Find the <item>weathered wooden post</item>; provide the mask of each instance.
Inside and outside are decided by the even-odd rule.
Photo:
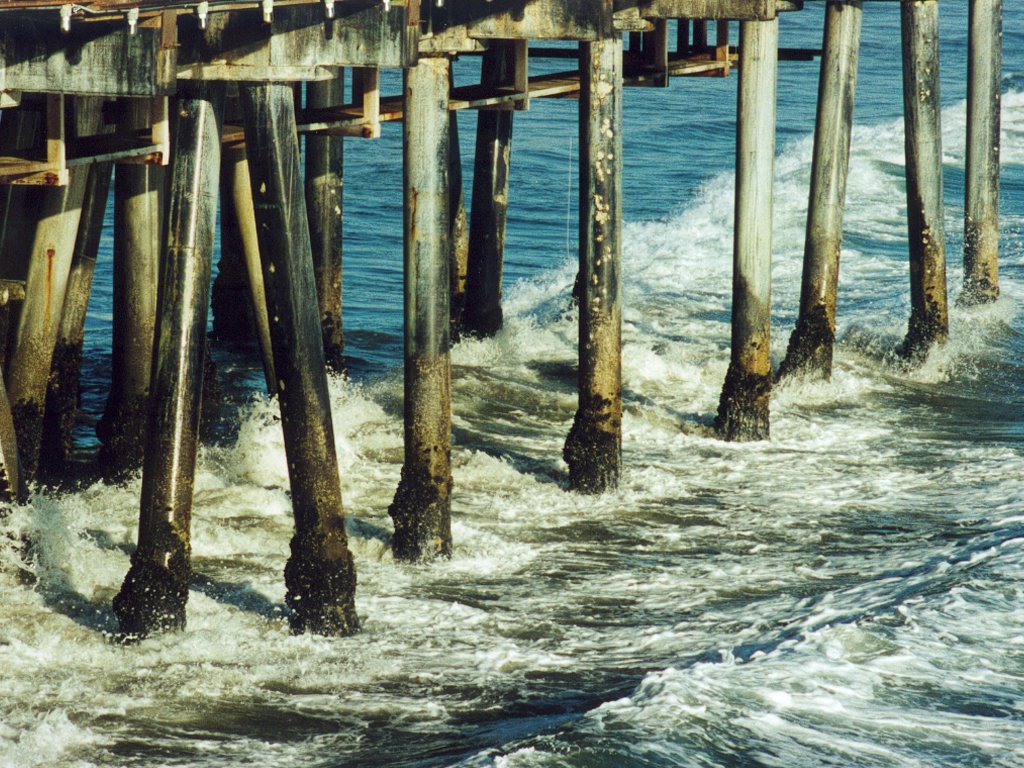
[[[740,26],[740,70],[738,93],[731,358],[715,424],[716,430],[726,440],[767,440],[770,432],[769,406],[772,378],[770,350],[771,302],[771,268],[773,221],[773,184],[778,36],[778,19],[767,21],[743,21]]]
[[[903,87],[911,301],[911,315],[903,353],[912,360],[921,360],[935,344],[944,342],[948,335],[948,316],[943,218],[943,193],[941,131],[941,109],[939,97],[939,0],[901,0],[901,21],[903,64]]]
[[[969,7],[969,38],[964,256],[964,286],[960,298],[960,304],[969,305],[993,302],[998,296],[1000,132],[1002,53],[1002,0],[971,0]]]
[[[359,628],[354,602],[357,575],[348,545],[334,438],[306,204],[300,170],[300,158],[292,86],[286,83],[246,83],[240,87],[267,308],[271,319],[271,341],[296,528],[285,573],[291,628],[296,632],[310,631],[330,635],[348,635]]]
[[[452,546],[450,514],[451,477],[451,420],[449,274],[449,130],[448,97],[450,61],[445,57],[421,57],[415,66],[404,71],[404,261],[405,277],[404,300],[405,345],[404,430],[405,459],[395,497],[388,511],[394,523],[393,555],[400,560],[418,560],[450,555]]]
[[[46,456],[57,472],[70,460],[73,444],[73,432],[78,406],[79,384],[87,308],[91,290],[113,168],[110,163],[100,163],[89,166],[86,187],[59,330],[58,339],[55,347],[47,391],[41,454]]]
[[[305,192],[316,284],[326,361],[329,370],[338,373],[345,372],[342,314],[343,233],[344,137],[307,135],[305,150]],[[343,105],[343,71],[339,70],[334,78],[324,81],[308,82],[306,91],[307,107],[314,109]]]
[[[268,314],[249,165],[245,146],[226,149],[222,163],[221,187],[222,199],[222,244],[227,239],[230,247],[235,250],[248,290],[245,300],[251,314],[250,321],[254,329],[261,354],[269,394],[274,395],[277,391],[277,380],[274,368],[269,314]]]
[[[458,115],[457,111],[449,111],[449,205],[450,219],[449,236],[450,258],[450,333],[452,342],[458,341],[461,335],[463,314],[465,309],[469,243],[469,227],[464,193],[461,151],[459,140]]]
[[[859,47],[863,13],[861,0],[832,0],[827,4],[818,96],[816,124],[803,267],[800,313],[779,372],[780,378],[790,375],[809,375],[827,379],[831,377],[836,321],[836,306],[847,176],[848,172]]]
[[[105,475],[112,478],[121,477],[141,465],[147,419],[151,370],[156,328],[158,283],[160,272],[160,255],[163,245],[162,229],[166,171],[161,165],[117,165],[114,182],[114,229],[113,324],[111,386],[103,416],[96,429],[102,444],[97,460]],[[149,116],[148,103],[131,99],[122,128],[126,132],[145,127]]]
[[[68,186],[43,189],[36,221],[35,234],[26,252],[29,259],[26,283],[26,299],[19,314],[10,358],[6,370],[7,391],[12,407],[23,471],[27,481],[34,478],[39,465],[46,393],[72,261],[87,176],[85,169],[71,173]]]
[[[190,526],[205,351],[205,342],[216,216],[224,84],[204,81],[182,81],[175,110],[176,123],[165,234],[167,240],[162,263],[157,331],[142,481],[138,546],[131,559],[131,567],[113,605],[126,639],[142,637],[152,632],[183,627],[191,570]]]
[[[479,337],[493,336],[503,324],[502,303],[502,280],[513,119],[513,111],[504,105],[498,109],[482,109],[478,111],[472,199],[470,217],[468,261],[466,283],[466,300],[461,331]],[[513,44],[506,41],[493,41],[483,57],[481,82],[492,90],[512,82],[515,64]]]
[[[579,107],[580,193],[579,337],[578,408],[562,454],[569,468],[570,488],[583,493],[599,493],[617,486],[620,473],[622,429],[621,372],[621,290],[620,283],[621,237],[622,101],[622,41],[619,35],[609,34],[600,40],[580,43],[581,90]]]

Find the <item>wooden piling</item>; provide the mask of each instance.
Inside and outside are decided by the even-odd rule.
[[[68,186],[48,188],[42,191],[38,210],[32,212],[36,218],[35,234],[27,252],[29,259],[26,283],[26,299],[19,314],[6,371],[7,393],[11,403],[23,472],[27,481],[34,479],[40,460],[44,409],[47,388],[72,261],[87,176],[84,169],[71,173]]]
[[[465,309],[469,243],[469,227],[464,193],[461,151],[459,139],[458,114],[455,110],[449,112],[449,186],[450,310],[450,326],[451,342],[457,342],[461,336],[463,314]]]
[[[223,156],[221,181],[222,199],[222,243],[225,237],[230,238],[230,246],[238,256],[247,288],[247,294],[244,301],[249,308],[251,325],[254,329],[261,355],[268,393],[273,396],[277,391],[277,379],[274,367],[269,313],[268,313],[250,174],[246,148],[242,146],[227,148]],[[229,227],[223,225],[226,217]]]
[[[477,337],[493,336],[502,326],[502,280],[513,119],[513,110],[478,110],[466,286],[466,300],[461,331]],[[483,57],[481,82],[491,90],[511,84],[514,78],[515,56],[512,42],[493,41]]]
[[[903,351],[911,361],[921,360],[935,344],[944,342],[948,336],[948,316],[943,218],[943,190],[941,134],[941,108],[939,96],[939,0],[907,0],[901,3],[901,18],[906,169],[906,189],[908,208],[911,314]]]
[[[315,276],[325,357],[328,369],[336,373],[345,373],[342,313],[343,232],[344,137],[307,135],[305,150],[305,191]],[[339,106],[344,103],[342,71],[332,79],[307,83],[306,93],[307,107],[312,109]]]
[[[770,348],[771,307],[771,276],[775,118],[778,43],[778,19],[769,21],[745,21],[740,24],[740,69],[738,93],[731,358],[715,424],[716,430],[724,439],[737,441],[767,439],[770,433],[769,404],[772,379]]]
[[[405,119],[403,128],[404,196],[404,298],[405,346],[404,433],[405,459],[398,488],[389,512],[394,522],[393,555],[400,560],[421,560],[450,555],[452,545],[450,516],[451,474],[451,421],[449,273],[449,119],[448,115],[449,59],[421,57],[416,65],[404,72]]]
[[[579,334],[578,409],[562,454],[569,468],[570,488],[583,493],[599,493],[617,486],[621,469],[622,411],[621,388],[621,287],[620,283],[621,237],[622,101],[622,44],[619,35],[580,44],[581,85],[579,106],[580,194]]]
[[[102,443],[97,460],[104,475],[115,480],[140,467],[143,454],[157,313],[157,294],[160,270],[166,173],[163,166],[125,164],[116,166],[114,183],[114,224],[113,321],[111,387],[103,415],[96,429]],[[133,99],[122,128],[126,132],[145,126],[144,120],[148,120],[148,104]],[[144,114],[138,114],[141,106],[147,107]]]
[[[106,209],[113,168],[110,163],[98,163],[89,167],[84,198],[63,308],[57,343],[55,347],[47,391],[41,454],[47,456],[47,461],[55,472],[62,473],[71,458],[73,447],[73,434],[78,407],[80,370],[82,359],[86,316]]]
[[[157,631],[183,627],[191,572],[190,526],[205,351],[205,342],[217,204],[224,84],[204,81],[182,81],[176,106],[175,151],[170,172],[166,241],[161,270],[157,333],[143,471],[138,546],[131,559],[131,566],[113,606],[125,639],[138,638]]]
[[[813,376],[828,380],[831,376],[836,324],[836,304],[847,177],[849,162],[860,36],[863,12],[861,0],[832,0],[827,4],[818,95],[817,111],[803,267],[800,313],[779,372],[779,378],[791,375]]]
[[[1002,0],[969,0],[969,33],[965,214],[964,237],[964,284],[960,304],[971,305],[991,302],[998,298],[1000,131],[1002,56]]]
[[[291,609],[290,623],[294,632],[310,631],[330,635],[345,635],[359,629],[354,603],[356,572],[348,546],[333,428],[305,196],[300,174],[300,161],[292,87],[282,83],[247,83],[240,87],[267,308],[271,321],[271,338],[296,530],[291,542],[291,556],[285,568],[286,601]]]

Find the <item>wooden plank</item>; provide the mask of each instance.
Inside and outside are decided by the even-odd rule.
[[[393,2],[388,10],[377,0],[348,0],[335,4],[335,18],[327,21],[322,5],[276,6],[271,24],[264,23],[261,8],[234,11],[230,14],[210,14],[205,30],[192,17],[183,17],[179,22],[178,77],[185,79],[212,79],[242,81],[287,81],[331,79],[334,66],[407,68],[416,62],[419,30],[407,24],[408,7]]]
[[[22,14],[0,14],[0,91],[20,90],[33,92],[120,96],[151,96],[172,94],[175,88],[173,48],[166,48],[162,28],[139,27],[134,35],[128,35],[122,22],[110,21],[75,24],[68,33],[64,33],[54,19],[40,15],[30,18]]]

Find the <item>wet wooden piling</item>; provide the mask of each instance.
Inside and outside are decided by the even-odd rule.
[[[847,176],[848,172],[863,4],[860,0],[834,0],[827,3],[817,106],[817,110],[805,244],[799,317],[779,372],[780,378],[790,375],[812,376],[827,379],[831,377],[836,325],[836,306]]]
[[[296,528],[285,573],[286,601],[291,609],[290,624],[294,632],[310,631],[330,635],[348,635],[360,627],[354,605],[356,573],[347,538],[335,444],[309,228],[300,164],[292,87],[284,83],[244,83],[241,89],[252,189],[268,315],[271,322],[271,342]]]
[[[562,454],[569,468],[570,488],[583,493],[599,493],[617,486],[621,469],[622,414],[621,371],[621,288],[622,80],[622,36],[610,35],[580,46],[579,146],[580,150],[579,333],[578,408]]]
[[[118,236],[114,238],[113,325],[111,387],[103,416],[96,429],[102,443],[97,462],[106,476],[117,479],[140,466],[143,452],[156,324],[160,255],[163,245],[163,220],[166,177],[165,168],[157,165],[122,164],[116,168],[114,183],[114,226]],[[122,127],[126,131],[147,126],[149,104],[132,101]]]
[[[306,137],[305,154],[305,190],[321,324],[325,357],[329,370],[339,374],[345,372],[342,312],[344,142],[343,136],[326,136],[310,135]],[[338,106],[343,103],[343,80],[340,71],[333,79],[308,83],[306,93],[307,106],[312,109]]]
[[[222,238],[226,232],[230,233],[232,248],[236,249],[247,291],[244,301],[249,310],[251,327],[255,333],[260,352],[268,393],[274,395],[278,390],[272,350],[270,321],[265,291],[249,165],[246,147],[227,147],[223,153],[221,182],[222,198],[222,222],[227,218],[230,227],[227,231],[222,223]]]
[[[89,167],[84,198],[63,307],[57,343],[55,347],[47,391],[41,451],[58,478],[64,475],[73,452],[73,435],[78,408],[80,371],[82,362],[86,315],[94,276],[113,168],[110,163],[99,163]]]
[[[939,0],[909,0],[901,3],[901,27],[903,58],[903,85],[910,275],[911,314],[903,352],[910,361],[920,361],[935,344],[944,342],[948,335],[948,313],[946,284],[941,133],[941,108],[939,96]]]
[[[461,150],[459,141],[458,112],[449,111],[449,260],[450,294],[450,333],[452,343],[460,340],[463,313],[465,309],[469,243],[469,225],[464,193]]]
[[[1000,151],[1002,51],[1002,0],[969,0],[969,23],[965,217],[964,234],[964,283],[959,303],[967,305],[989,303],[998,298]]]
[[[191,570],[190,528],[203,375],[208,304],[215,230],[224,92],[222,83],[184,83],[176,105],[175,152],[170,172],[166,242],[161,270],[157,333],[143,471],[138,545],[131,559],[131,567],[113,604],[124,636],[129,639],[184,626]]]
[[[772,380],[770,340],[771,320],[771,274],[776,85],[778,41],[778,19],[769,21],[744,21],[740,27],[740,67],[737,121],[736,176],[731,357],[715,424],[716,430],[724,439],[741,441],[767,439],[770,433],[769,404]]]
[[[492,336],[503,326],[502,281],[514,112],[506,105],[501,109],[483,109],[478,111],[469,235],[469,242],[465,306],[462,317],[462,332],[478,337]],[[513,45],[510,41],[494,41],[483,56],[481,82],[487,88],[492,90],[511,85],[514,77],[515,57]]]
[[[81,170],[72,174],[67,186],[47,188],[40,191],[39,209],[32,212],[36,218],[35,232],[30,246],[24,253],[28,260],[26,283],[26,299],[19,311],[6,371],[7,394],[11,403],[24,477],[30,481],[35,477],[41,458],[43,419],[47,388],[73,256],[87,177],[87,172]]]
[[[405,71],[403,86],[405,115],[403,130],[404,198],[404,415],[405,453],[400,482],[389,511],[394,523],[393,554],[399,560],[423,560],[451,555],[451,418],[449,228],[449,61],[448,57],[421,57],[415,66]]]

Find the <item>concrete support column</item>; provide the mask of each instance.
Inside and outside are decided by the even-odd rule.
[[[300,159],[292,87],[282,83],[249,83],[240,88],[249,159],[251,183],[267,307],[271,322],[271,338],[296,530],[291,542],[291,555],[285,568],[286,601],[291,609],[290,621],[293,632],[309,631],[329,635],[351,634],[360,628],[354,605],[356,575],[352,555],[348,549],[338,464],[336,454],[307,212],[300,170]]]
[[[469,237],[469,251],[466,284],[466,302],[463,315],[462,332],[480,337],[492,336],[502,327],[502,280],[513,119],[513,111],[507,110],[479,110],[478,115]],[[510,84],[514,76],[514,50],[510,42],[494,41],[484,55],[482,65],[482,83],[490,88]]]
[[[563,451],[572,489],[584,493],[599,493],[617,486],[621,465],[622,415],[621,382],[621,294],[620,273],[621,249],[622,89],[622,41],[618,35],[580,45],[581,94],[579,103],[580,193],[579,338],[578,409]]]
[[[941,128],[941,110],[939,92],[939,0],[902,0],[901,12],[906,169],[910,273],[911,315],[904,345],[904,354],[912,360],[921,360],[935,344],[944,342],[948,335],[948,316],[943,218],[943,194]]]
[[[452,543],[450,513],[451,477],[451,420],[449,270],[449,130],[448,97],[450,60],[422,56],[416,66],[404,72],[404,268],[405,376],[404,423],[405,459],[398,489],[389,510],[395,526],[393,553],[400,560],[423,560],[450,555]]]
[[[999,231],[1000,149],[1002,51],[1002,0],[969,0],[969,38],[964,256],[964,286],[960,298],[961,304],[970,305],[994,301],[999,296],[998,275]]]
[[[859,47],[863,13],[861,0],[832,0],[826,7],[825,26],[817,106],[817,112],[803,268],[800,314],[779,372],[780,378],[790,375],[806,375],[827,379],[831,377],[836,324],[836,305],[846,189],[850,150]]]
[[[157,332],[143,470],[138,547],[132,557],[130,570],[114,603],[122,635],[129,640],[158,631],[183,627],[191,570],[190,526],[205,351],[205,343],[216,217],[224,91],[224,84],[185,80],[176,103],[175,151],[171,166],[165,247],[161,268]]]
[[[307,135],[305,150],[305,191],[324,350],[328,369],[336,373],[345,372],[342,314],[344,143],[343,136],[323,136]],[[326,108],[343,104],[343,75],[340,69],[334,79],[308,83],[306,92],[307,108]]]
[[[778,40],[778,20],[740,22],[740,66],[737,120],[737,142],[731,358],[715,424],[716,430],[726,440],[767,440],[770,432],[769,406],[772,378],[770,347],[771,310],[771,267],[773,224],[773,188]]]

